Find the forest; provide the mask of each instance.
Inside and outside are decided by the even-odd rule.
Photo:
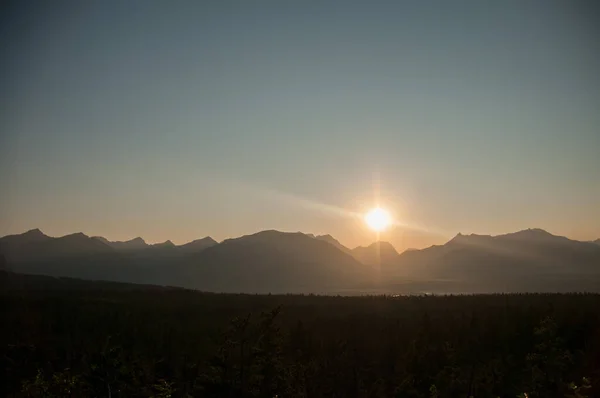
[[[515,294],[436,296],[419,295],[339,296],[216,294],[173,288],[1,273],[0,280],[0,396],[16,397],[432,397],[600,397],[600,294]]]

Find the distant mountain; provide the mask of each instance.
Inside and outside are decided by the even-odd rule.
[[[369,281],[370,271],[351,256],[327,242],[313,238],[301,233],[287,233],[276,231],[265,231],[254,234],[228,240],[206,249],[190,259],[192,279],[199,281],[201,288],[218,291],[287,292],[312,292],[357,285]]]
[[[576,241],[563,237],[553,235],[541,229],[529,229],[514,233],[496,236],[459,234],[444,245],[402,253],[395,264],[386,267],[387,277],[392,280],[427,280],[446,281],[487,291],[555,291],[569,287],[586,285],[588,290],[600,275],[600,247],[592,243]]]
[[[359,261],[364,264],[378,266],[385,264],[393,264],[398,261],[399,255],[393,246],[389,242],[378,241],[366,247],[359,246],[352,250],[352,255]]]
[[[167,241],[150,245],[150,247],[157,248],[171,247],[175,247],[175,245],[171,240],[167,240]]]
[[[98,240],[107,245],[117,250],[137,250],[145,248],[149,246],[143,239],[139,237],[126,241],[109,241],[105,238],[100,236],[96,236],[92,238]]]
[[[133,251],[132,254],[138,257],[145,258],[154,261],[158,261],[162,257],[168,258],[179,257],[183,256],[184,254],[172,241],[168,240],[167,241],[148,245],[145,249]]]
[[[288,292],[372,292],[427,292],[465,293],[519,291],[600,291],[600,242],[582,242],[551,234],[541,229],[530,229],[498,236],[458,234],[446,243],[419,250],[408,250],[399,255],[388,242],[379,242],[350,250],[328,235],[313,237],[305,234],[264,231],[218,243],[208,236],[178,247],[169,241],[149,246],[140,238],[125,242],[112,242],[100,237],[91,238],[81,233],[55,238],[46,236],[39,229],[0,238],[0,268],[9,269],[15,272],[187,287],[210,291],[283,293]]]
[[[46,257],[59,257],[87,254],[85,255],[111,252],[113,250],[109,246],[90,237],[82,233],[75,233],[73,234],[64,236],[43,241],[35,244],[36,255]]]
[[[342,251],[349,254],[353,251],[347,247],[343,245],[337,240],[329,234],[325,235],[321,235],[315,236],[311,234],[310,236],[314,238],[322,241],[327,242]]]
[[[22,245],[41,242],[53,239],[48,236],[38,229],[32,229],[22,234],[10,235],[0,238],[0,245],[5,245],[9,246]]]
[[[45,259],[85,255],[92,255],[110,252],[114,249],[100,241],[89,237],[82,233],[76,233],[57,238],[52,238],[44,235],[40,230],[32,230],[20,235],[14,235],[5,237],[0,239],[0,249],[9,262],[16,261],[31,261],[37,259]]]
[[[210,247],[214,246],[219,243],[209,236],[204,238],[195,240],[186,244],[179,246],[180,250],[184,252],[189,253],[198,252]]]
[[[598,239],[592,242],[593,243],[594,243],[598,245],[600,245],[600,239]]]

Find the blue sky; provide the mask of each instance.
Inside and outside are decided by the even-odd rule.
[[[0,23],[0,104],[0,177],[4,183],[0,205],[0,235],[37,227],[54,236],[78,231],[120,240],[141,236],[150,241],[172,240],[181,243],[207,235],[220,239],[267,229],[330,233],[350,246],[367,243],[375,237],[358,221],[342,212],[360,212],[374,204],[374,185],[378,186],[382,202],[406,227],[393,229],[383,237],[400,247],[421,246],[442,241],[456,233],[502,233],[535,226],[578,239],[600,239],[600,31],[597,25],[598,9],[592,2],[500,1],[204,1],[14,1]]]

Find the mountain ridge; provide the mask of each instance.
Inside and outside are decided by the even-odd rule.
[[[0,254],[5,260],[5,266],[16,272],[178,286],[213,291],[244,292],[311,292],[354,291],[368,289],[378,292],[435,285],[437,290],[496,292],[514,290],[521,291],[600,290],[600,247],[597,243],[574,241],[536,228],[496,236],[459,233],[444,244],[417,250],[407,250],[399,254],[390,242],[377,242],[349,250],[330,235],[316,236],[299,232],[262,231],[218,242],[208,236],[177,247],[170,241],[149,245],[139,237],[123,242],[111,242],[101,237],[90,237],[82,233],[75,233],[56,238],[46,236],[39,230],[31,230],[19,235],[10,235],[0,239]],[[133,242],[141,246],[124,250],[119,245]]]
[[[559,235],[555,235],[541,228],[529,228],[518,231],[495,235],[488,235],[472,233],[466,234],[459,232],[445,243],[421,248],[410,248],[401,252],[425,250],[437,246],[443,246],[451,242],[461,240],[491,238],[498,238],[509,239],[513,237],[521,237],[525,236],[542,238],[542,237],[596,244],[600,245],[600,238],[595,240],[587,241],[580,241]],[[150,244],[140,237],[136,237],[129,240],[121,241],[112,241],[102,236],[93,236],[90,238],[98,240],[110,246],[119,246],[123,244],[133,244],[151,246],[164,245],[180,247],[192,246],[199,243],[214,244],[220,243],[209,236],[197,239],[181,244],[175,244],[170,240]],[[57,237],[52,237],[44,234],[38,227],[19,234],[11,234],[0,237],[0,242],[15,239],[26,238],[40,240],[54,239],[74,235],[89,236],[81,232],[73,233]],[[344,245],[330,234],[316,235],[308,233],[298,232],[286,232],[270,229],[243,236],[254,235],[264,233],[296,233],[303,234],[318,240],[329,242],[343,251],[350,252],[354,250]],[[223,240],[236,239],[240,237],[234,237]],[[368,247],[378,242],[373,242],[365,247]],[[359,246],[355,248],[366,246]]]
[[[94,236],[93,239],[96,239],[113,248],[119,250],[131,250],[143,248],[150,246],[140,237],[138,237],[125,241],[111,241],[101,236]]]

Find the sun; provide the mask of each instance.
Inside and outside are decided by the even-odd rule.
[[[370,210],[365,214],[364,219],[369,228],[373,230],[378,232],[386,229],[392,224],[392,219],[390,213],[384,209],[378,207]]]

